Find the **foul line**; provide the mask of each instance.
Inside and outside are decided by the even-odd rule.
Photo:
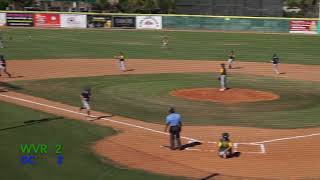
[[[263,144],[268,143],[280,141],[295,139],[310,137],[315,136],[319,136],[320,134],[320,133],[315,133],[313,134],[305,135],[289,137],[275,139],[257,142],[247,143],[236,143],[239,144],[245,144],[260,145],[262,152],[265,152],[265,148]],[[45,104],[36,102],[29,100],[24,99],[10,96],[6,95],[0,94],[0,96],[5,97],[7,98],[21,101],[46,107],[59,110],[80,115],[86,115],[86,114],[62,108],[57,107],[50,105]],[[166,135],[169,135],[169,133],[164,132],[145,127],[132,124],[119,121],[113,120],[106,118],[100,118],[111,122],[120,124],[128,126],[137,128],[142,129],[153,132]],[[194,139],[189,137],[181,136],[181,138],[191,141],[202,142],[202,141]],[[218,143],[216,142],[207,142],[210,143]]]
[[[245,145],[258,146],[260,149],[260,151],[256,152],[242,152],[241,150],[241,153],[245,153],[258,154],[264,154],[266,153],[266,149],[264,144],[250,143],[234,143],[233,146],[234,149],[237,150],[239,145]]]
[[[86,114],[70,110],[69,110],[62,108],[57,107],[50,105],[40,103],[29,100],[24,99],[10,96],[6,95],[0,94],[0,96],[5,97],[7,98],[21,101],[42,106],[59,110],[63,111],[80,115],[86,115]],[[142,129],[153,132],[161,134],[169,135],[169,133],[164,132],[156,130],[153,129],[140,126],[128,123],[117,121],[106,118],[102,118],[100,119],[106,120],[111,122],[120,124],[128,126],[137,128]],[[201,142],[195,139],[183,136],[181,136],[181,138],[186,139],[192,141]]]
[[[316,134],[304,135],[298,136],[288,137],[276,139],[268,140],[266,141],[254,142],[254,144],[261,144],[273,142],[288,140],[295,139],[303,138],[308,137],[316,136],[320,135],[320,133],[314,133]]]

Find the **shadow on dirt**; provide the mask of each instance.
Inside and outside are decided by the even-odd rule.
[[[109,118],[115,116],[111,114],[112,115],[107,115],[95,117],[94,117],[89,121],[94,121],[103,119],[104,118]]]
[[[200,179],[203,180],[208,180],[212,178],[213,180],[214,178],[215,177],[221,175],[218,173],[214,173],[206,177]]]
[[[203,144],[200,142],[190,142],[192,143],[185,144],[181,146],[180,150],[185,150],[187,148],[193,147]]]

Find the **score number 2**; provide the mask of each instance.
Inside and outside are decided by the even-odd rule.
[[[64,147],[60,144],[58,144],[55,146],[56,152],[56,154],[61,154],[62,152],[62,148]]]

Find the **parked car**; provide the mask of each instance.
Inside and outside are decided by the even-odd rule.
[[[286,13],[287,12],[292,13],[290,12],[298,13],[302,10],[301,9],[297,7],[292,7],[284,6],[283,9]]]

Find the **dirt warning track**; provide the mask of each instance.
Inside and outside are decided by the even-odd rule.
[[[225,179],[281,179],[320,178],[320,171],[315,170],[320,167],[320,156],[314,147],[320,146],[320,128],[285,130],[264,129],[239,127],[193,126],[184,127],[182,135],[184,144],[200,140],[202,144],[183,151],[171,151],[161,146],[168,143],[167,134],[163,132],[163,125],[153,124],[118,116],[110,117],[106,114],[98,112],[92,112],[95,116],[104,116],[91,123],[108,126],[120,131],[118,135],[101,140],[93,146],[96,152],[120,164],[133,168],[143,169],[152,172],[181,176],[200,178]],[[18,78],[6,79],[1,78],[1,81],[60,78],[65,77],[81,77],[120,74],[116,61],[106,60],[32,60],[30,61],[10,61],[8,69]],[[124,73],[128,74],[165,73],[195,72],[216,72],[221,62],[205,61],[144,60],[128,60],[128,66],[135,70]],[[40,98],[13,92],[1,92],[0,100],[10,102],[21,105],[70,118],[85,120],[84,114],[78,112],[78,108]],[[279,66],[286,74],[280,75],[279,78],[284,78],[311,81],[320,81],[320,66],[294,65],[283,65]],[[215,142],[223,131],[231,133],[237,149],[242,153],[240,157],[226,160],[219,159],[216,154],[216,146]],[[242,62],[237,64],[238,68],[231,72],[270,76],[274,76],[270,64],[262,63],[246,63]],[[304,73],[308,70],[308,76]]]

